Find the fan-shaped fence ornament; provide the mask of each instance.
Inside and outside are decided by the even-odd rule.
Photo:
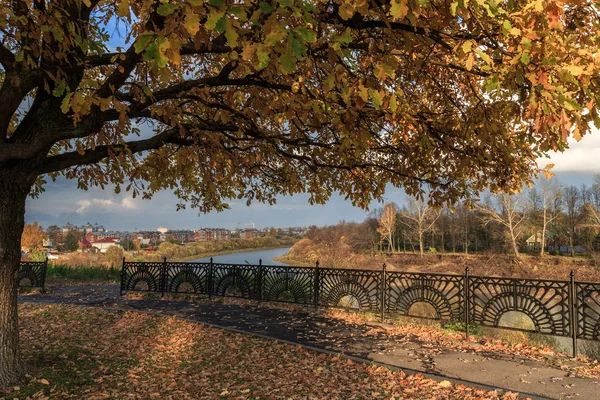
[[[24,287],[39,288],[43,289],[45,286],[45,281],[47,273],[47,260],[42,262],[20,262],[17,274],[17,285],[20,287]]]

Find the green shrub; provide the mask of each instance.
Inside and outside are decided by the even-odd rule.
[[[50,278],[54,278],[79,281],[111,281],[116,282],[120,280],[121,272],[120,268],[100,266],[87,267],[83,266],[79,267],[73,267],[61,264],[48,264],[47,276]]]
[[[46,260],[47,258],[47,253],[43,251],[37,250],[30,252],[28,255],[29,260],[35,262],[42,262]]]

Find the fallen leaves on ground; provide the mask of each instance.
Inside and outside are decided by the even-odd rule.
[[[342,399],[386,398],[473,399],[516,399],[516,394],[491,392],[453,384],[447,381],[438,382],[418,374],[410,375],[385,368],[361,364],[294,346],[211,328],[173,318],[153,316],[134,312],[123,312],[92,308],[61,305],[39,305],[28,304],[20,306],[23,355],[31,369],[30,382],[4,395],[8,398],[57,399],[147,398],[206,399],[228,398],[232,399],[319,398]]]

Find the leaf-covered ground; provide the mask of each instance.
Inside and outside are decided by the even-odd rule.
[[[516,394],[499,394],[428,379],[420,375],[408,375],[383,368],[354,363],[343,359],[276,342],[228,332],[172,318],[151,316],[134,312],[120,312],[94,308],[59,305],[42,305],[24,304],[20,308],[23,354],[30,368],[29,382],[0,395],[6,398],[105,399],[146,398],[169,399],[227,398],[236,399],[300,399],[429,398],[433,399],[516,398]]]

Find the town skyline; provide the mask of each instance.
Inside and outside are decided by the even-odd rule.
[[[76,182],[60,178],[53,182],[49,182],[44,193],[35,199],[28,199],[26,211],[26,223],[37,221],[41,226],[61,225],[67,222],[82,224],[92,220],[97,221],[115,230],[126,231],[151,230],[161,226],[174,229],[197,229],[201,227],[219,227],[235,229],[237,223],[244,224],[252,221],[258,229],[273,227],[278,228],[314,225],[318,226],[333,225],[342,220],[349,222],[359,222],[365,219],[367,212],[354,206],[335,193],[325,205],[309,205],[308,194],[280,197],[274,206],[254,202],[248,207],[244,201],[236,200],[230,201],[231,209],[218,213],[199,214],[198,210],[188,209],[176,211],[176,206],[179,202],[175,195],[164,191],[157,193],[152,200],[134,199],[127,193],[115,194],[113,189],[104,190],[93,187],[86,191],[77,189]],[[579,186],[583,184],[590,185],[594,183],[594,175],[600,173],[600,163],[595,162],[600,158],[600,133],[594,128],[592,135],[586,136],[579,142],[569,139],[570,148],[563,153],[551,153],[550,157],[538,160],[540,166],[554,164],[552,171],[557,175],[552,179],[557,179],[561,184]],[[401,189],[389,187],[384,197],[385,202],[392,201],[400,205],[406,201],[406,196]],[[382,207],[384,203],[372,202],[371,209]]]

